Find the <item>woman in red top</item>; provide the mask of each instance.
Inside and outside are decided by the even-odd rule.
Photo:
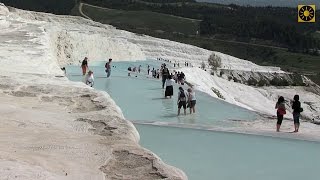
[[[275,107],[277,110],[277,130],[275,131],[279,132],[280,130],[280,126],[281,126],[284,114],[286,114],[285,102],[284,97],[280,96],[277,102]]]

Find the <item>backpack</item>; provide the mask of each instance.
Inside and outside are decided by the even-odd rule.
[[[184,91],[180,91],[180,93],[179,100],[182,101],[186,101],[186,96]]]
[[[164,68],[163,71],[162,75],[163,74],[164,75],[168,75],[169,73],[168,68]]]

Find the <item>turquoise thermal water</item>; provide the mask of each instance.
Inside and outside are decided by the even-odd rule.
[[[141,139],[140,141],[141,145],[157,154],[165,162],[182,169],[187,175],[190,180],[299,180],[303,179],[308,180],[319,180],[319,175],[318,171],[320,164],[320,158],[319,153],[320,147],[320,143],[297,140],[238,134],[179,128],[144,125],[135,125],[140,133]]]
[[[183,170],[188,176],[190,180],[271,180],[279,179],[284,180],[298,180],[303,179],[314,180],[318,179],[317,170],[320,164],[320,158],[317,154],[320,148],[320,144],[312,142],[277,138],[200,130],[135,124],[141,136],[141,144],[154,152],[167,163]],[[154,61],[140,61],[138,62],[119,62],[113,63],[112,75],[110,79],[105,78],[104,66],[104,62],[95,62],[90,64],[90,69],[94,71],[95,79],[95,84],[94,88],[108,92],[122,110],[126,118],[141,123],[157,122],[172,123],[194,124],[196,125],[226,127],[234,126],[233,119],[254,121],[257,116],[255,113],[211,97],[204,93],[196,91],[197,103],[197,114],[177,117],[176,113],[177,90],[178,86],[174,87],[174,99],[163,99],[163,92],[160,81],[146,76],[146,67],[148,63],[152,67],[159,67],[162,62]],[[68,76],[72,81],[82,81],[81,71],[80,67],[72,66],[67,68]],[[128,77],[127,68],[142,64],[142,72],[135,77],[135,73]]]
[[[209,124],[219,126],[230,126],[234,122],[231,120],[253,120],[256,118],[256,114],[243,108],[233,105],[212,97],[202,92],[196,91],[197,104],[196,107],[197,113],[192,115],[182,116],[177,117],[177,97],[178,85],[174,85],[174,95],[172,99],[164,99],[164,91],[161,86],[161,81],[150,77],[147,79],[146,72],[147,64],[158,67],[160,66],[160,62],[154,61],[138,62],[118,62],[113,64],[117,68],[113,68],[111,78],[105,78],[106,76],[103,63],[95,62],[95,66],[90,66],[90,69],[94,71],[95,79],[95,83],[94,88],[108,92],[122,110],[127,119],[142,122],[153,122],[182,123],[207,125]],[[81,81],[83,77],[79,75],[81,69],[78,67],[72,66],[67,68],[67,71],[71,80],[76,81]],[[135,77],[133,73],[131,77],[128,77],[127,67],[139,66],[137,65],[142,64],[143,71]],[[190,114],[188,110],[186,114]]]

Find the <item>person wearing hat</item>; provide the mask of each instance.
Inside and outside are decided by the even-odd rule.
[[[107,74],[107,78],[109,78],[111,74],[111,64],[112,60],[110,57],[109,62],[108,61],[105,65],[106,70],[105,71]]]

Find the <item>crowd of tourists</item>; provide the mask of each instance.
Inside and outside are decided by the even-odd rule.
[[[162,64],[160,70],[162,78],[162,86],[163,90],[165,87],[165,98],[169,97],[171,99],[173,95],[174,88],[173,87],[174,83],[184,85],[185,76],[183,72],[178,72],[174,71],[174,74],[169,72],[169,70],[166,65],[167,64]],[[180,111],[182,107],[184,109],[184,113],[186,116],[186,109],[189,108],[190,110],[190,114],[195,113],[195,111],[196,99],[194,89],[193,91],[191,87],[187,89],[189,90],[185,91],[182,86],[180,86],[178,90],[177,107],[178,105],[178,116],[180,115]]]
[[[152,68],[152,71],[149,64],[147,67],[147,75],[162,80],[162,88],[165,89],[164,94],[165,98],[172,98],[174,89],[173,86],[174,84],[183,85],[185,84],[185,80],[186,78],[183,72],[173,70],[173,73],[170,73],[169,69],[164,62],[159,69]],[[186,109],[189,108],[191,113],[195,113],[195,108],[196,102],[195,91],[191,88],[184,90],[181,85],[178,89],[178,98],[177,102],[178,110],[178,115],[180,115],[181,108],[185,109],[184,110],[184,114],[186,114]],[[301,111],[303,113],[303,109],[299,100],[299,95],[295,95],[293,98],[293,101],[291,101],[291,107],[293,111],[294,132],[299,132]],[[284,116],[287,112],[286,105],[286,101],[283,96],[280,96],[275,106],[277,118],[276,131],[279,132]],[[82,74],[85,75],[85,83],[92,87],[94,84],[94,80],[93,71],[88,70],[88,59],[89,58],[85,57],[81,64]],[[111,66],[112,60],[111,57],[105,65],[105,70],[107,78],[109,78],[111,74]],[[130,72],[134,72],[141,73],[142,66],[140,65],[137,67],[128,67],[128,76],[130,76]],[[171,63],[171,61],[161,58],[156,59],[164,61]],[[174,67],[177,65],[179,68],[179,63],[174,63]],[[192,65],[186,62],[185,62],[185,66]],[[61,69],[66,73],[65,68]]]

